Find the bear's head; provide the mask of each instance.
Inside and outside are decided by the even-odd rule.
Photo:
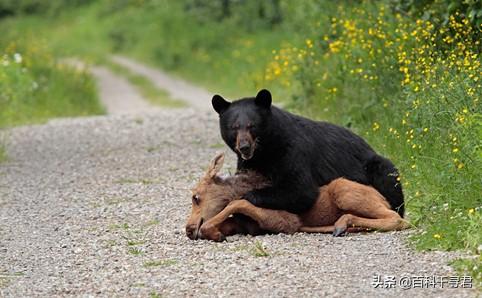
[[[219,95],[214,95],[212,99],[212,105],[215,111],[219,114],[221,134],[227,145],[240,157],[244,160],[250,160],[261,148],[264,138],[268,136],[269,130],[269,120],[271,116],[271,106],[272,100],[271,93],[267,90],[263,89],[254,97],[241,99],[233,102],[229,102]]]

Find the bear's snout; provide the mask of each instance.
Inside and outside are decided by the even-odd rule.
[[[244,142],[240,143],[239,147],[239,151],[244,154],[249,154],[250,148],[251,147],[249,143],[247,142]]]
[[[236,144],[236,151],[241,155],[242,159],[247,160],[251,159],[254,154],[255,148],[255,142],[250,132],[248,131],[239,131],[237,135]]]

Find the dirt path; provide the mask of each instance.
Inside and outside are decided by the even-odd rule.
[[[98,82],[99,95],[105,107],[108,114],[116,115],[125,114],[139,114],[158,110],[158,108],[148,103],[136,89],[136,88],[129,83],[126,79],[115,74],[106,67],[99,66],[90,67],[93,75],[94,75]]]
[[[209,107],[197,108],[205,103],[206,92],[200,92],[198,97],[192,88],[183,94],[192,94],[192,100],[201,99],[193,108],[151,111],[132,114],[116,113],[107,116],[56,120],[46,124],[12,129],[8,150],[10,161],[0,165],[0,297],[100,296],[104,297],[147,296],[157,294],[168,297],[191,296],[206,297],[230,295],[240,297],[260,296],[377,297],[476,297],[474,290],[425,285],[429,288],[403,290],[398,282],[405,275],[412,278],[456,275],[447,264],[454,254],[438,252],[416,253],[405,244],[408,232],[390,233],[375,233],[334,238],[329,235],[298,234],[255,237],[236,236],[223,243],[191,241],[184,234],[184,224],[190,208],[190,189],[216,152],[227,149],[222,145],[217,126],[217,116]],[[125,81],[117,81],[107,89],[107,82],[100,80],[101,90],[121,100],[124,93],[113,93],[128,88]],[[378,274],[387,288],[377,288],[372,285]],[[256,250],[256,242],[265,247],[268,256],[261,256]],[[227,157],[229,170],[234,168],[235,158],[231,152]],[[393,285],[391,275],[397,283]]]
[[[211,106],[210,100],[211,102],[212,95],[205,90],[188,83],[178,78],[175,78],[161,71],[135,61],[123,56],[113,56],[111,60],[127,68],[134,73],[145,76],[153,82],[155,86],[168,92],[173,99],[181,99],[197,109],[202,110],[209,110]]]

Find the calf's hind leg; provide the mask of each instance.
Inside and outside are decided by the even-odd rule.
[[[338,236],[344,233],[348,228],[352,226],[356,227],[360,227],[378,230],[383,231],[387,231],[400,230],[408,228],[409,226],[408,222],[401,218],[395,211],[388,210],[396,214],[396,216],[392,215],[388,217],[384,218],[365,218],[361,217],[351,214],[345,214],[338,219],[334,226],[333,236]]]
[[[404,220],[394,211],[388,210],[395,214],[388,215],[386,218],[381,218],[377,219],[360,217],[352,214],[344,214],[336,221],[334,225],[314,227],[305,226],[299,229],[300,232],[315,233],[333,233],[334,236],[339,236],[348,230],[348,232],[356,232],[365,231],[368,229],[372,229],[384,231],[388,231],[405,229],[409,227],[409,223]]]
[[[409,223],[402,218],[398,213],[390,209],[390,205],[380,193],[372,187],[364,185],[344,179],[336,179],[329,187],[330,194],[337,208],[344,213],[335,223],[333,235],[338,236],[345,232],[347,228],[352,226],[387,231],[405,229],[409,227]]]

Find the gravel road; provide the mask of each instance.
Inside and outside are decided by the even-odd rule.
[[[219,243],[189,240],[184,233],[184,224],[190,209],[190,190],[216,152],[226,150],[218,132],[216,113],[195,107],[182,109],[155,109],[133,114],[125,113],[104,116],[53,120],[46,124],[14,128],[9,131],[9,161],[0,165],[0,297],[103,296],[180,297],[185,296],[208,297],[216,296],[257,297],[398,297],[402,295],[413,297],[477,297],[475,290],[437,286],[421,289],[402,289],[398,281],[408,275],[414,283],[418,276],[437,277],[456,275],[447,263],[457,255],[444,252],[418,253],[405,244],[409,232],[359,234],[338,238],[327,235],[304,234],[230,237],[227,242]],[[235,155],[228,153],[225,171],[234,170]],[[372,285],[377,274],[386,282],[377,288]],[[264,251],[257,250],[256,246],[264,246]]]

